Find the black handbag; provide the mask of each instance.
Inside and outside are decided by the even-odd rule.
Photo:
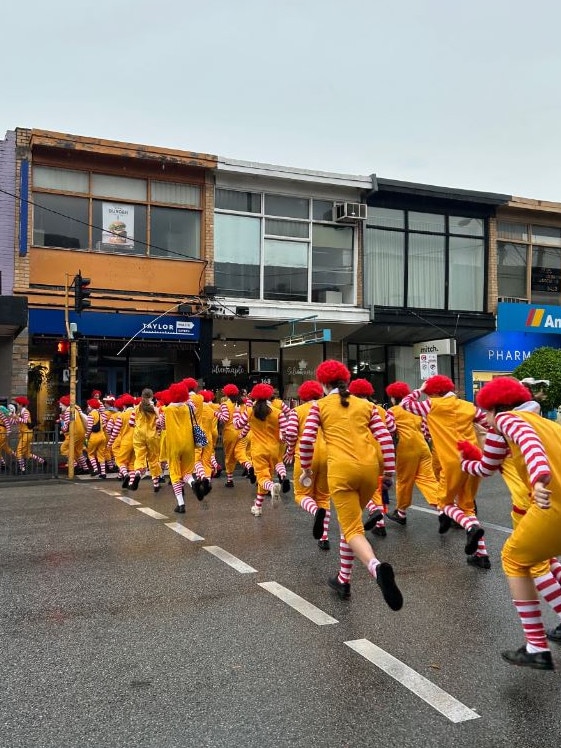
[[[199,425],[196,418],[192,408],[188,406],[191,419],[193,435],[194,442],[195,446],[200,448],[204,447],[208,445],[208,440],[206,435],[203,429]]]

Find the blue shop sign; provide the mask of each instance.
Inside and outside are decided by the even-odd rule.
[[[561,341],[558,336],[542,334],[538,336],[530,333],[495,332],[465,344],[464,348],[465,364],[466,370],[497,371],[511,371],[516,368],[538,348],[546,346],[556,348],[561,347]]]
[[[531,333],[546,333],[561,334],[561,306],[547,306],[532,304],[522,304],[502,302],[497,305],[497,330],[502,331],[517,331]],[[539,345],[547,345],[543,343]]]
[[[148,339],[198,341],[200,337],[200,319],[180,316],[165,315],[156,320],[153,315],[139,314],[86,312],[80,315],[70,311],[68,320],[77,324],[78,332],[87,337]],[[29,334],[53,335],[61,337],[66,335],[64,311],[49,309],[29,309]]]

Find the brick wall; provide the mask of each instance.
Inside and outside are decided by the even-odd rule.
[[[14,254],[15,232],[15,198],[0,192],[0,271],[2,275],[2,281],[1,294],[11,296],[14,282]],[[0,189],[5,190],[15,196],[16,191],[16,132],[8,131],[4,140],[0,140]]]

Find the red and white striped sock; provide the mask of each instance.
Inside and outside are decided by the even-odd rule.
[[[485,542],[484,538],[480,538],[478,542],[477,550],[475,551],[474,555],[480,557],[484,557],[488,556],[488,551],[487,551]]]
[[[561,584],[561,564],[557,558],[551,558],[550,561],[550,570],[554,577],[555,577],[559,584]]]
[[[317,503],[313,498],[306,496],[301,502],[300,507],[309,513],[313,516],[317,513],[318,507]]]
[[[372,577],[377,578],[377,569],[381,562],[375,557],[369,561],[368,566],[368,570]]]
[[[540,604],[538,600],[512,600],[515,606],[521,622],[526,641],[526,648],[528,653],[535,653],[549,650],[546,637],[546,634],[541,615]]]
[[[549,573],[533,579],[536,586],[537,591],[558,615],[561,615],[561,587],[552,573]]]
[[[218,470],[220,466],[216,459],[214,452],[211,457],[211,465],[214,470]]]
[[[327,509],[326,512],[323,524],[323,532],[321,540],[326,540],[328,539],[328,535],[329,525],[331,513],[330,509]]]
[[[179,506],[184,505],[184,499],[182,493],[183,482],[181,480],[176,482],[172,483],[172,488],[174,492],[175,497]]]
[[[268,492],[272,492],[274,486],[274,482],[273,481],[269,479],[262,482],[261,486],[264,491]]]
[[[195,472],[198,478],[201,480],[205,477],[205,473],[203,465],[201,461],[197,461],[195,464]]]
[[[99,460],[99,466],[100,474],[102,475],[106,475],[106,465],[105,461],[101,460],[100,462]]]
[[[339,549],[340,553],[340,570],[338,576],[338,581],[343,584],[350,583],[354,559],[354,554],[350,546],[346,542],[343,536],[341,536]]]
[[[252,466],[252,463],[249,461],[247,461],[243,463],[245,469],[249,471],[249,470]]]
[[[365,507],[368,512],[369,516],[372,512],[373,514],[377,507],[376,503],[372,500],[370,500]]]
[[[259,508],[261,508],[266,497],[266,495],[258,493],[257,493],[255,501],[255,506]]]
[[[84,470],[88,471],[88,466],[86,458],[82,455],[78,458],[78,463],[80,467]]]
[[[281,480],[282,480],[287,477],[287,474],[286,467],[283,462],[278,462],[275,467],[275,471],[278,475]]]
[[[444,506],[443,510],[445,514],[460,525],[463,529],[467,531],[473,526],[478,526],[479,522],[475,516],[468,516],[458,507],[452,504]]]

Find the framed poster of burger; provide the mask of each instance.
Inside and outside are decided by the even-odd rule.
[[[107,245],[117,251],[121,248],[132,248],[134,245],[134,205],[130,205],[119,203],[112,203],[102,202],[102,244]]]

